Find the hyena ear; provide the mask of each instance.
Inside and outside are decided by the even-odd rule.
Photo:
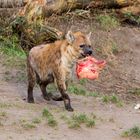
[[[91,40],[90,42],[91,38],[91,33],[92,35],[91,31],[87,36],[87,41],[88,39],[89,44],[91,44]]]
[[[73,43],[75,39],[74,34],[70,31],[68,31],[66,35],[66,38],[69,44],[72,44]]]
[[[87,36],[87,37],[90,41],[91,35],[93,33],[90,32]]]

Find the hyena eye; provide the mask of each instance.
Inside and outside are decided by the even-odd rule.
[[[84,48],[86,46],[84,45],[80,45],[80,48]]]

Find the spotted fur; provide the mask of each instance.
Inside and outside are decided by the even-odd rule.
[[[50,98],[46,90],[46,86],[50,83],[54,82],[55,81],[59,90],[61,94],[61,99],[64,101],[65,107],[68,111],[73,111],[73,109],[71,106],[70,99],[67,93],[66,94],[67,88],[67,82],[70,77],[72,68],[74,63],[80,58],[86,55],[90,52],[91,54],[90,42],[89,37],[80,32],[73,33],[69,31],[66,36],[66,40],[60,40],[50,44],[46,44],[37,46],[31,49],[27,60],[28,76],[28,102],[32,103],[34,102],[33,93],[33,88],[35,84],[35,80],[38,83],[41,89],[44,99],[49,100],[50,100]],[[83,45],[83,47],[79,46]]]

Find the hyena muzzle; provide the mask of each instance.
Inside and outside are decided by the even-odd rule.
[[[45,100],[50,100],[50,97],[46,89],[47,85],[51,83],[56,82],[58,88],[61,94],[61,98],[55,99],[52,96],[51,98],[55,100],[62,100],[64,101],[65,108],[69,111],[73,111],[73,109],[71,105],[70,99],[67,93],[67,86],[68,80],[70,77],[73,65],[78,59],[85,57],[92,54],[92,50],[90,40],[90,35],[86,35],[80,32],[72,33],[70,30],[66,35],[65,40],[60,40],[50,44],[46,44],[37,46],[32,48],[29,53],[27,60],[28,81],[28,95],[27,99],[29,103],[33,103],[34,101],[33,94],[33,90],[35,83],[39,84],[43,96]]]

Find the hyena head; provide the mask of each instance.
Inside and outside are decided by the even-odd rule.
[[[69,32],[66,34],[67,43],[68,42],[70,47],[72,47],[74,51],[73,51],[78,58],[85,57],[92,54],[93,51],[92,51],[90,39],[91,33],[90,33],[87,35],[84,34],[80,32],[72,33],[71,31],[67,31]]]

